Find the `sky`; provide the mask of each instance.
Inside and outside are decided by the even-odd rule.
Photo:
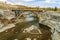
[[[0,1],[10,3],[8,4],[13,4],[13,5],[17,4],[18,5],[22,5],[34,7],[55,7],[55,6],[60,8],[60,0],[0,0]]]

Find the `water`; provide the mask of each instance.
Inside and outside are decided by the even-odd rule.
[[[26,21],[34,21],[34,18],[33,17],[30,17],[26,18]]]

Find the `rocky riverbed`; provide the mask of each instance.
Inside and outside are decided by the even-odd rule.
[[[0,40],[59,40],[60,36],[59,35],[60,29],[59,31],[60,26],[59,23],[60,25],[59,17],[60,19],[60,14],[53,11],[41,12],[36,12],[26,11],[22,13],[17,17],[16,18],[15,13],[9,10],[6,11],[6,10],[2,11],[1,10],[0,17]]]

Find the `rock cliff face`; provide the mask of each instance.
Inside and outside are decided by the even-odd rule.
[[[49,12],[41,13],[40,14],[40,19],[39,23],[49,26],[51,28],[52,36],[52,40],[60,40],[60,35],[59,37],[60,33],[60,14],[52,11],[47,11]]]

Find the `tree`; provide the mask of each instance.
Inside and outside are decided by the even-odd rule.
[[[57,11],[57,7],[56,8],[55,6],[54,11]]]

